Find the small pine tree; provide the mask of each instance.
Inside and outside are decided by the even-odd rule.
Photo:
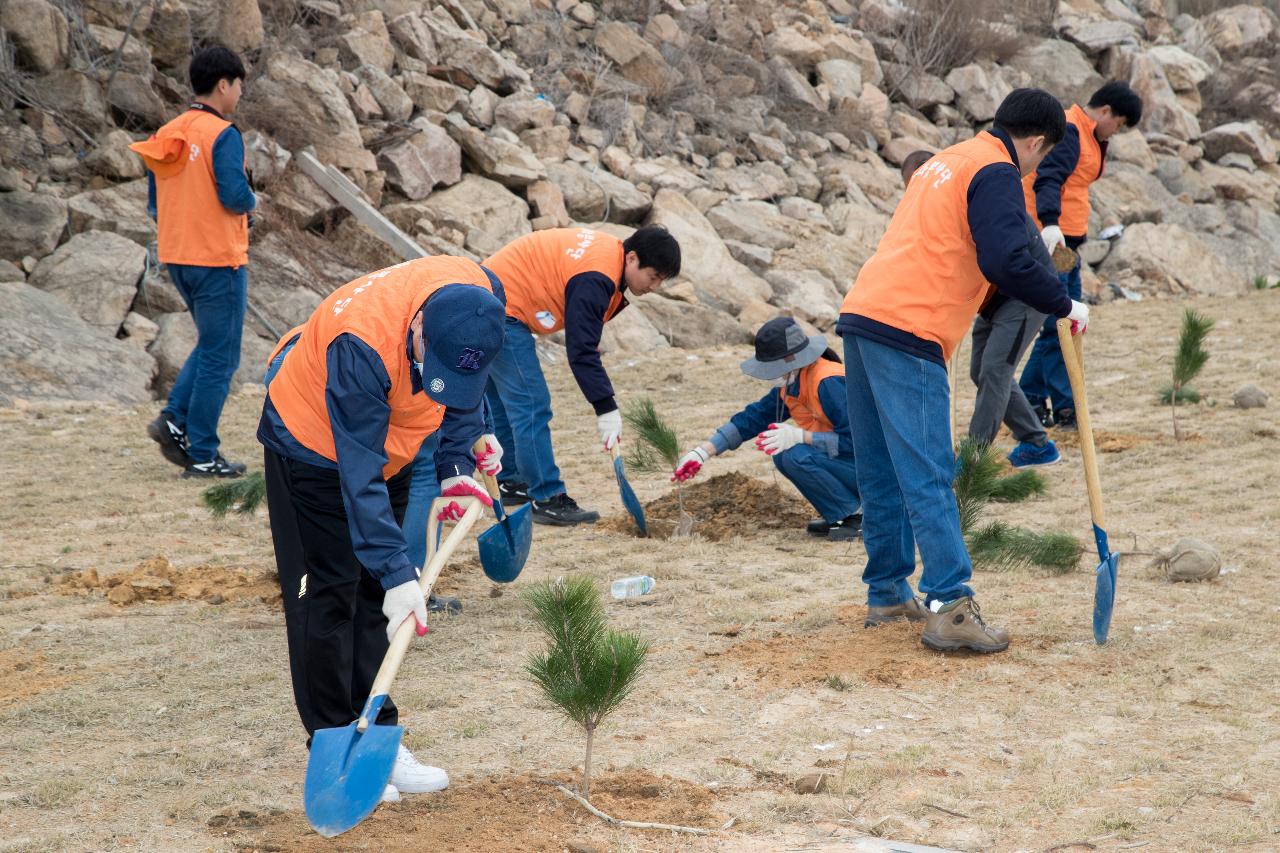
[[[583,729],[587,736],[580,795],[589,799],[593,740],[598,727],[628,696],[645,661],[650,646],[638,634],[613,631],[608,626],[600,595],[590,577],[572,577],[552,582],[543,582],[528,589],[522,597],[550,642],[547,650],[529,655],[525,670],[551,704]]]
[[[1177,417],[1178,402],[1182,401],[1197,402],[1201,395],[1188,385],[1199,373],[1209,358],[1209,354],[1202,344],[1215,324],[1214,320],[1188,308],[1184,313],[1172,371],[1172,383],[1162,392],[1162,399],[1170,404],[1176,441],[1181,441],[1182,435]]]
[[[675,469],[681,455],[679,439],[675,432],[657,412],[651,399],[644,397],[628,402],[623,416],[634,436],[626,457],[626,464],[633,470],[643,473],[669,472]],[[675,482],[680,518],[675,531],[676,536],[686,535],[691,531],[693,520],[684,510],[683,497],[683,484]]]
[[[262,472],[255,471],[243,477],[216,484],[203,491],[201,497],[203,502],[211,511],[215,517],[222,517],[233,510],[240,514],[252,514],[266,497],[265,480]]]

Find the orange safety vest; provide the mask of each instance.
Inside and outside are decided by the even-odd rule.
[[[845,376],[844,365],[820,357],[817,361],[800,370],[798,396],[788,395],[786,387],[782,391],[782,398],[790,413],[791,417],[799,427],[810,432],[832,432],[834,428],[821,405],[818,390],[822,381],[833,376]]]
[[[625,303],[621,286],[624,262],[623,241],[606,233],[585,228],[561,228],[536,231],[516,239],[482,262],[503,284],[507,297],[507,315],[516,319],[538,334],[549,335],[563,328],[567,284],[575,275],[598,271],[614,283],[614,292],[605,317],[606,322],[616,315]]]
[[[244,214],[233,214],[223,207],[218,197],[213,160],[213,149],[218,136],[232,124],[214,113],[192,108],[165,125],[146,141],[129,145],[154,174],[156,186],[158,259],[163,263],[218,267],[238,267],[248,263],[248,217]]]
[[[1076,167],[1061,187],[1061,207],[1058,224],[1064,235],[1075,237],[1087,236],[1091,208],[1089,194],[1089,185],[1103,175],[1104,166],[1103,149],[1095,134],[1096,122],[1078,105],[1074,105],[1065,112],[1068,123],[1075,125],[1078,130],[1080,153]],[[1024,195],[1027,208],[1038,227],[1042,227],[1037,214],[1034,186],[1037,174],[1033,172],[1023,178]]]
[[[300,444],[336,463],[336,451],[325,398],[328,345],[341,334],[352,334],[372,348],[380,357],[392,384],[387,398],[391,411],[384,447],[387,461],[383,468],[384,478],[392,477],[415,458],[424,439],[439,428],[445,409],[423,392],[414,393],[412,375],[415,369],[405,351],[410,321],[434,292],[450,284],[474,285],[493,292],[489,278],[478,264],[466,259],[447,256],[433,256],[409,261],[355,279],[331,293],[304,324],[288,332],[275,347],[268,362],[295,336],[300,336],[270,385],[268,395],[289,432]]]
[[[967,331],[989,287],[977,264],[977,251],[967,221],[967,195],[970,182],[980,170],[994,163],[1014,164],[1003,141],[986,131],[944,150],[920,167],[913,175],[885,233],[872,257],[864,264],[841,306],[841,313],[857,314],[939,344],[947,360]]]

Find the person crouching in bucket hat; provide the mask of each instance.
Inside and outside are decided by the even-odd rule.
[[[774,384],[764,396],[742,409],[705,441],[682,456],[672,476],[673,481],[691,480],[711,457],[736,448],[753,435],[756,448],[771,457],[780,472],[789,479],[822,516],[806,525],[809,535],[837,540],[853,540],[860,534],[861,518],[851,435],[848,422],[844,370],[840,360],[822,336],[808,336],[791,317],[779,317],[765,323],[755,335],[755,356],[742,362],[741,369],[747,376]]]

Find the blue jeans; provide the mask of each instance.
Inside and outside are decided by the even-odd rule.
[[[863,575],[870,606],[891,606],[907,601],[913,593],[907,580],[915,569],[915,549],[918,544],[923,565],[919,588],[928,600],[950,601],[973,593],[967,585],[973,571],[961,531],[956,499],[951,486],[955,468],[949,425],[949,383],[945,367],[867,339],[851,335],[844,337],[846,385],[858,487],[863,507],[863,537],[868,559]]]
[[[1056,327],[1057,317],[1049,316],[1045,321],[1041,332],[1035,343],[1019,382],[1024,395],[1033,406],[1051,400],[1053,411],[1059,412],[1065,409],[1074,409],[1073,397],[1067,372],[1059,344]],[[1082,289],[1079,258],[1070,272],[1058,274],[1060,279],[1066,287],[1071,298],[1075,300],[1081,300]]]
[[[420,568],[424,566],[426,559],[426,533],[430,506],[440,493],[436,472],[434,455],[439,443],[438,431],[425,438],[414,461],[409,490],[409,497],[402,526],[406,541],[406,555],[413,564]]]
[[[185,430],[189,439],[188,454],[195,463],[213,460],[220,446],[217,427],[232,379],[239,365],[243,324],[247,301],[247,267],[208,267],[167,264],[170,278],[189,309],[197,329],[197,342],[178,374],[163,412],[164,416]]]
[[[538,359],[533,333],[518,320],[508,317],[506,321],[506,335],[504,347],[491,364],[489,382],[486,395],[493,418],[495,433],[504,450],[503,469],[498,478],[503,482],[523,482],[528,484],[531,498],[542,502],[567,491],[554,459],[550,427],[552,416],[550,393]]]
[[[793,483],[800,492],[817,510],[825,522],[835,523],[857,512],[860,506],[858,495],[855,464],[852,456],[829,457],[826,453],[806,444],[799,444],[773,456],[773,460],[780,473]]]

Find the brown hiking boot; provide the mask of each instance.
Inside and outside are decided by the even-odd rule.
[[[883,624],[901,621],[905,619],[915,623],[927,619],[928,612],[922,603],[914,596],[905,602],[890,606],[868,606],[866,618],[864,622],[864,628],[872,628]]]
[[[971,597],[964,597],[943,605],[938,612],[928,612],[926,626],[922,639],[923,644],[932,649],[943,651],[966,649],[984,653],[998,652],[1007,649],[1010,640],[1008,632],[1002,629],[986,625],[981,616],[977,602]]]

